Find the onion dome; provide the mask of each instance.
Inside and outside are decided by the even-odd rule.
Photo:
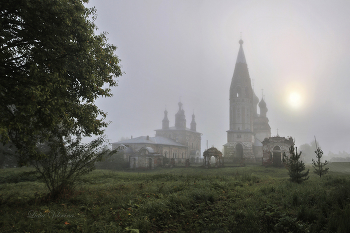
[[[266,108],[266,101],[265,103],[264,99],[261,99],[260,103],[259,101],[259,107],[262,108]]]

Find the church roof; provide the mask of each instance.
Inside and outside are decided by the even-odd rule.
[[[248,87],[250,92],[253,91],[251,87],[251,82],[248,69],[247,64],[242,45],[244,41],[240,40],[239,42],[240,46],[238,53],[236,62],[234,70],[231,84],[230,89],[230,95],[233,99],[234,98],[237,92],[237,88],[243,83],[248,82],[250,87]],[[254,101],[253,98],[252,101]]]
[[[247,64],[246,61],[245,56],[242,45],[243,44],[243,40],[240,40],[239,42],[240,46],[238,54],[236,63],[240,63]]]
[[[121,144],[125,145],[134,144],[155,144],[166,145],[179,146],[183,146],[181,147],[185,146],[171,139],[159,136],[152,137],[144,136],[139,136],[141,137],[131,138],[133,139],[124,140],[113,143],[111,144],[117,144],[115,145]]]

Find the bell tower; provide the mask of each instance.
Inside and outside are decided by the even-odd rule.
[[[164,115],[164,119],[162,121],[162,129],[169,129],[169,120],[167,114],[168,116],[168,112],[165,108]]]
[[[233,157],[237,160],[244,160],[248,162],[255,162],[255,157],[253,152],[254,136],[253,127],[254,119],[256,116],[256,103],[254,91],[253,91],[245,56],[243,49],[243,42],[242,38],[239,42],[240,46],[231,83],[230,89],[229,110],[229,114],[230,122],[229,129],[227,132],[227,142],[224,146],[225,156]]]

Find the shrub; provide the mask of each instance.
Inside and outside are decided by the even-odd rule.
[[[81,144],[81,137],[74,140],[69,137],[62,137],[56,136],[48,142],[39,146],[40,153],[44,154],[43,157],[32,162],[32,164],[41,175],[46,185],[50,192],[49,196],[54,199],[62,195],[63,194],[71,192],[74,188],[74,184],[77,178],[92,171],[95,167],[95,163],[101,160],[102,156],[109,154],[111,151],[102,148],[102,144],[104,143],[104,138],[100,137],[87,144]]]
[[[301,153],[303,152],[298,153],[297,148],[296,148],[294,152],[294,145],[289,148],[290,157],[287,157],[285,153],[283,153],[283,161],[285,164],[289,172],[290,180],[293,182],[300,183],[308,179],[309,170],[305,172],[303,172],[305,169],[305,164],[300,159]]]
[[[324,163],[321,162],[321,158],[323,154],[323,152],[318,146],[315,152],[317,160],[318,161],[316,161],[312,159],[312,163],[315,170],[314,173],[316,173],[321,178],[322,175],[324,175],[328,172],[329,168],[325,168],[325,167],[328,163],[328,161],[326,159]]]

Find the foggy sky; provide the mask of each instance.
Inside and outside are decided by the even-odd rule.
[[[227,131],[229,127],[229,90],[238,52],[240,35],[242,31],[243,46],[251,78],[254,82],[255,93],[261,99],[263,89],[268,109],[267,113],[273,136],[277,134],[277,127],[280,136],[291,136],[296,139],[296,146],[313,141],[315,135],[325,153],[343,151],[350,151],[350,105],[349,101],[350,73],[350,1],[276,1],[225,1],[221,0],[199,1],[187,1],[91,0],[87,7],[96,6],[98,16],[96,22],[100,32],[104,31],[108,32],[109,43],[118,46],[116,54],[121,60],[122,70],[126,73],[118,79],[118,86],[112,89],[114,97],[97,99],[97,105],[108,113],[107,120],[112,122],[105,131],[111,142],[119,141],[121,137],[155,136],[155,129],[161,129],[165,107],[168,111],[170,126],[174,126],[180,97],[184,107],[188,128],[190,124],[192,112],[196,114],[197,130],[202,133],[202,153],[206,147],[206,141],[220,149],[227,141]],[[294,91],[299,92],[302,97],[303,105],[295,110],[288,102],[288,95]]]

